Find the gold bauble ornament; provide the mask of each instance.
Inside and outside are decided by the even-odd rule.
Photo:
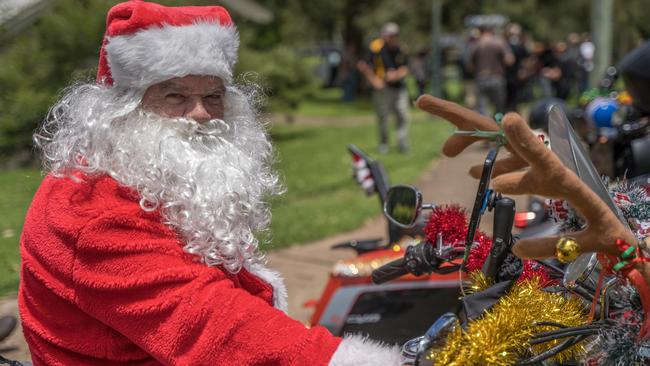
[[[556,247],[556,258],[561,262],[565,264],[572,262],[577,259],[581,252],[581,248],[579,244],[575,238],[569,237],[563,237],[558,240]]]

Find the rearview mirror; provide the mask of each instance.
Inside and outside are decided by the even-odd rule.
[[[410,228],[414,226],[422,208],[422,194],[414,187],[406,185],[397,185],[390,188],[387,193],[384,205],[384,214],[390,221],[398,226],[405,228]]]

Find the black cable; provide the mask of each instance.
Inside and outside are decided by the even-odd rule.
[[[540,323],[542,322],[534,324],[537,326],[556,326],[561,329],[547,331],[538,333],[532,336],[532,338],[539,337],[543,337],[549,335],[558,334],[569,331],[579,330],[596,329],[600,329],[604,328],[607,324],[597,323],[596,324],[592,323],[573,327],[564,326],[557,323],[549,322]],[[543,324],[545,323],[552,323],[550,324]]]
[[[562,334],[550,335],[533,339],[531,339],[529,343],[532,345],[535,345],[547,342],[569,337],[582,336],[589,336],[597,334],[599,330],[597,329],[586,329],[580,330],[568,331]]]
[[[554,356],[580,342],[588,337],[587,335],[581,335],[583,336],[578,336],[568,339],[560,344],[545,351],[537,355],[524,360],[517,363],[516,366],[532,365],[543,361]]]
[[[598,333],[607,324],[601,323],[593,323],[581,326],[573,327],[566,327],[561,324],[552,322],[541,322],[535,325],[545,326],[557,326],[562,328],[556,330],[548,331],[535,334],[531,338],[530,344],[538,344],[567,337],[581,335],[593,335]]]

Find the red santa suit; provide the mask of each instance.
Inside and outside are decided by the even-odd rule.
[[[326,365],[341,341],[320,327],[309,329],[272,305],[286,301],[273,297],[282,296],[282,291],[276,291],[260,277],[261,269],[242,270],[236,275],[198,262],[196,256],[185,253],[177,235],[161,221],[160,213],[143,211],[134,192],[106,176],[82,182],[48,176],[41,185],[27,214],[21,243],[22,271],[19,299],[25,337],[30,347],[34,363],[39,365]],[[272,271],[266,270],[267,279]]]
[[[198,256],[185,253],[181,237],[163,222],[161,211],[147,212],[140,207],[138,194],[108,176],[87,176],[77,173],[76,178],[47,176],[35,196],[27,215],[21,239],[22,268],[19,295],[19,306],[24,332],[35,365],[373,365],[397,365],[398,351],[358,338],[337,339],[320,326],[310,329],[286,315],[286,291],[278,274],[259,265],[246,264],[237,274],[199,262]],[[106,34],[100,56],[98,81],[108,87],[142,90],[158,82],[188,75],[216,75],[229,84],[236,59],[238,43],[237,33],[227,12],[222,7],[184,7],[170,8],[140,1],[116,5],[108,14]]]

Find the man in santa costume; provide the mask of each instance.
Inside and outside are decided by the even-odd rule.
[[[52,108],[35,139],[49,173],[35,196],[25,221],[21,242],[22,272],[19,299],[24,334],[36,365],[397,365],[399,356],[398,350],[360,337],[336,338],[320,327],[309,329],[286,315],[286,291],[279,275],[263,266],[255,235],[269,226],[270,214],[266,199],[282,191],[276,174],[271,167],[272,147],[254,107],[254,93],[232,83],[239,41],[237,31],[227,11],[220,7],[167,7],[135,0],[115,6],[109,12],[96,83],[73,85]]]

